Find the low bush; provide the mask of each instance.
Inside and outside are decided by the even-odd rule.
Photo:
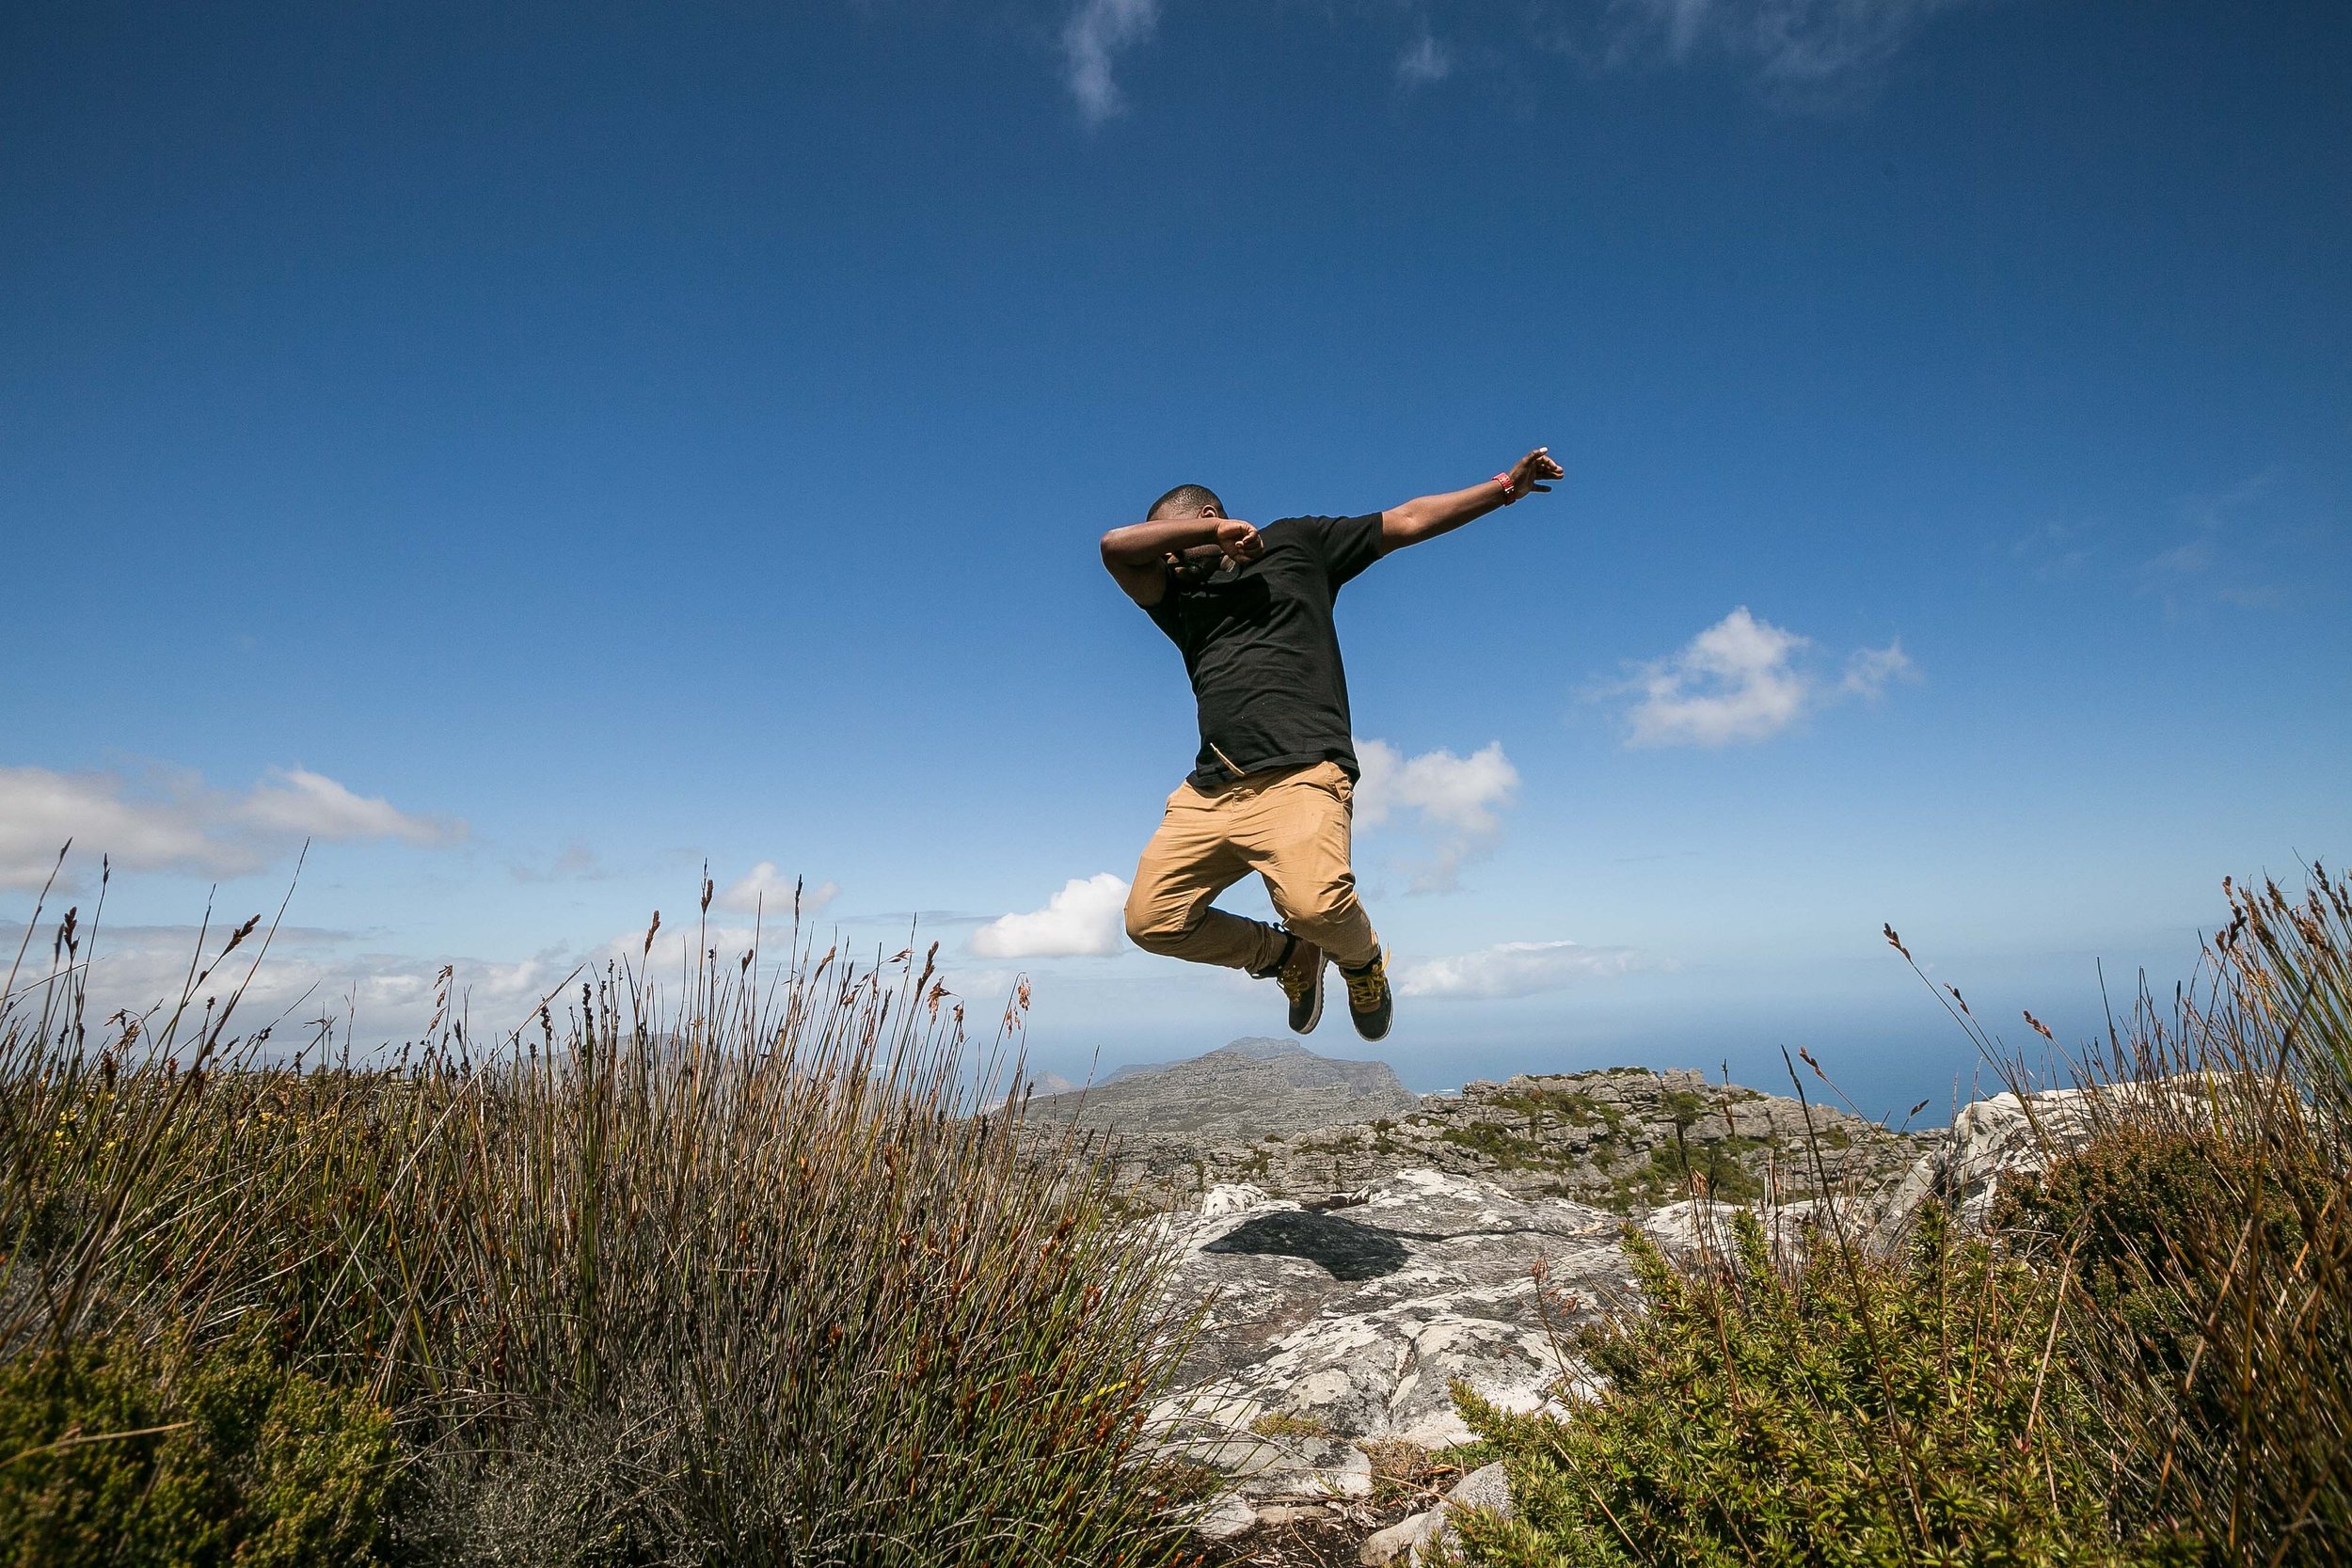
[[[393,1456],[389,1415],[362,1397],[276,1365],[251,1348],[229,1346],[191,1358],[181,1338],[145,1346],[125,1336],[23,1354],[0,1367],[0,1560],[19,1568],[322,1568],[375,1561]]]
[[[1459,1524],[1466,1560],[1497,1568],[1835,1564],[2119,1565],[2189,1561],[2179,1541],[2122,1538],[2108,1517],[2106,1482],[2078,1439],[2084,1402],[2051,1346],[2057,1291],[2037,1271],[1930,1222],[1899,1259],[1865,1256],[1821,1236],[1804,1260],[1776,1259],[1753,1214],[1736,1220],[1736,1257],[1705,1256],[1677,1266],[1635,1232],[1627,1238],[1645,1307],[1602,1322],[1577,1343],[1604,1388],[1563,1416],[1508,1414],[1458,1388],[1456,1400],[1480,1440],[1461,1463],[1505,1462],[1518,1517],[1469,1514]]]

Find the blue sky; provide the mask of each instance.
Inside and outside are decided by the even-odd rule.
[[[11,7],[0,20],[0,528],[16,611],[0,629],[0,908],[22,914],[57,838],[116,856],[108,986],[152,990],[214,885],[235,916],[273,905],[310,836],[272,1006],[356,1008],[363,1037],[416,1027],[444,961],[495,1022],[661,909],[675,927],[707,862],[722,889],[807,881],[848,942],[895,949],[915,911],[983,1011],[1028,973],[1038,1064],[1069,1074],[1279,1027],[1271,989],[1120,950],[1106,913],[1194,744],[1177,657],[1100,571],[1092,541],[1180,480],[1212,483],[1243,517],[1359,512],[1478,480],[1541,441],[1568,467],[1557,492],[1375,566],[1341,601],[1359,732],[1391,761],[1368,785],[1359,868],[1408,994],[1386,1053],[1414,1085],[1627,1062],[1716,1065],[1765,1084],[1782,1045],[1809,1044],[1872,1108],[1952,1089],[1968,1048],[1879,938],[1884,921],[1990,1017],[2029,1006],[2074,1037],[2098,1023],[2099,986],[2185,975],[2221,879],[2344,858],[2352,814],[2352,21],[2339,6],[2059,5],[2047,0],[1568,0],[1443,6],[1134,0],[876,1],[789,7]]]

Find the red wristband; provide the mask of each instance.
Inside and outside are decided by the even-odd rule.
[[[1507,470],[1493,476],[1493,481],[1502,485],[1502,503],[1506,505],[1515,503],[1518,494]]]

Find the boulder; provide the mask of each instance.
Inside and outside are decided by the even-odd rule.
[[[1214,1496],[1191,1519],[1191,1529],[1197,1534],[1209,1541],[1221,1541],[1242,1533],[1255,1527],[1259,1522],[1258,1512],[1239,1491],[1228,1490]]]
[[[1514,1508],[1504,1466],[1499,1462],[1476,1469],[1457,1482],[1430,1520],[1421,1541],[1412,1547],[1411,1560],[1415,1564],[1445,1544],[1452,1532],[1450,1518],[1456,1510],[1481,1508],[1508,1518],[1513,1516]]]
[[[1370,1466],[1358,1444],[1389,1437],[1431,1449],[1469,1439],[1450,1392],[1457,1380],[1501,1406],[1525,1412],[1577,1394],[1587,1375],[1561,1351],[1565,1334],[1633,1289],[1612,1215],[1563,1198],[1523,1199],[1474,1180],[1415,1169],[1376,1181],[1343,1206],[1318,1210],[1233,1186],[1213,1190],[1198,1213],[1158,1221],[1177,1258],[1172,1289],[1209,1304],[1179,1392],[1153,1413],[1163,1453],[1208,1465],[1234,1479],[1253,1497],[1362,1496],[1370,1491]]]
[[[1474,1508],[1486,1509],[1507,1518],[1513,1515],[1513,1503],[1503,1465],[1497,1463],[1481,1467],[1459,1481],[1436,1509],[1414,1514],[1369,1537],[1360,1548],[1359,1560],[1369,1568],[1378,1568],[1400,1559],[1416,1565],[1434,1554],[1452,1533],[1450,1516],[1457,1510]]]
[[[2169,1101],[2158,1111],[2166,1121],[2201,1120],[2211,1087],[2200,1075],[2185,1075],[2158,1083],[2094,1085],[2040,1091],[2024,1097],[2009,1091],[1969,1103],[1955,1117],[1948,1136],[1918,1158],[1884,1199],[1876,1235],[1887,1245],[1903,1236],[1924,1204],[1932,1199],[1943,1203],[1963,1227],[1978,1228],[1987,1220],[2003,1177],[2041,1171],[2054,1159],[2087,1143],[2100,1128],[2127,1114],[2132,1097],[2157,1097]]]

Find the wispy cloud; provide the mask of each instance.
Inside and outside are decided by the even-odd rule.
[[[968,950],[978,958],[1008,959],[1108,955],[1119,951],[1123,940],[1122,914],[1129,883],[1107,871],[1087,879],[1072,879],[1037,911],[1009,913],[974,931]]]
[[[2266,470],[2222,491],[2186,497],[2179,503],[2182,526],[2169,546],[2138,564],[2137,574],[2139,592],[2158,597],[2169,612],[2176,613],[2193,600],[2209,599],[2249,609],[2280,602],[2285,594],[2271,572],[2271,553],[2259,515],[2260,504],[2271,499],[2279,475]]]
[[[390,840],[423,847],[453,844],[467,834],[464,822],[406,813],[380,798],[361,796],[334,779],[299,768],[272,769],[243,793],[213,789],[193,772],[159,769],[135,777],[105,771],[66,773],[35,767],[0,767],[0,887],[38,887],[49,873],[61,845],[70,838],[93,861],[103,853],[119,868],[233,878],[262,870],[306,838],[328,841]]]
[[[811,888],[800,878],[782,875],[774,863],[764,861],[720,891],[713,903],[723,910],[742,913],[763,912],[770,918],[790,918],[798,896],[798,910],[803,918],[823,909],[836,898],[840,891],[838,884],[829,879]]]
[[[1690,745],[1711,747],[1761,741],[1782,733],[1817,709],[1848,697],[1874,701],[1896,680],[1915,678],[1917,670],[1898,642],[1851,653],[1837,676],[1828,677],[1807,655],[1812,640],[1756,618],[1743,605],[1702,632],[1676,655],[1636,666],[1629,680],[1601,687],[1594,696],[1634,695],[1637,699],[1626,712],[1628,746]]]
[[[1839,695],[1858,697],[1866,701],[1876,701],[1892,681],[1915,677],[1915,668],[1897,642],[1881,649],[1861,649],[1850,655],[1836,689]]]
[[[2093,560],[2099,526],[2095,521],[2080,519],[2053,519],[2040,523],[2010,543],[2009,556],[2039,582],[2056,582],[2080,573]]]
[[[1096,124],[1120,113],[1125,104],[1113,71],[1119,55],[1147,40],[1157,25],[1160,0],[1080,0],[1065,24],[1061,39],[1067,84],[1085,119]]]
[[[1454,73],[1454,61],[1452,50],[1424,29],[1400,55],[1396,68],[1399,80],[1408,87],[1427,86],[1442,81]]]
[[[1564,989],[1584,980],[1620,975],[1638,966],[1633,951],[1620,947],[1590,947],[1567,941],[1505,942],[1467,954],[1404,962],[1397,967],[1396,990],[1404,996],[1497,999],[1518,997]]]
[[[552,882],[609,880],[614,874],[585,843],[574,839],[546,862],[516,861],[508,865],[509,874],[516,881],[527,884]]]
[[[1395,78],[1406,87],[1425,87],[1456,75],[1464,56],[1507,68],[1516,59],[1565,57],[1587,70],[1695,69],[1712,61],[1750,77],[1767,96],[1798,104],[1838,102],[1871,85],[1935,14],[1977,0],[1516,0],[1510,5],[1455,5],[1444,11],[1450,40],[1437,38],[1418,7],[1407,9],[1395,57]],[[1117,70],[1122,59],[1151,40],[1161,16],[1161,0],[1074,0],[1059,38],[1066,86],[1089,123],[1099,123],[1123,111]],[[1327,8],[1330,25],[1354,29],[1396,28],[1399,7],[1358,4]]]
[[[1931,16],[1964,0],[1610,0],[1597,8],[1596,54],[1602,64],[1624,65],[1659,57],[1678,65],[1711,55],[1728,59],[1752,71],[1765,87],[1805,94],[1867,78],[1882,70]]]
[[[1490,845],[1501,827],[1500,815],[1514,800],[1521,779],[1497,740],[1465,757],[1443,748],[1408,757],[1385,740],[1359,737],[1355,742],[1360,771],[1355,796],[1354,821],[1360,828],[1375,829],[1408,811],[1434,849],[1431,861],[1413,867],[1410,892],[1450,892],[1456,884],[1461,864]]]

